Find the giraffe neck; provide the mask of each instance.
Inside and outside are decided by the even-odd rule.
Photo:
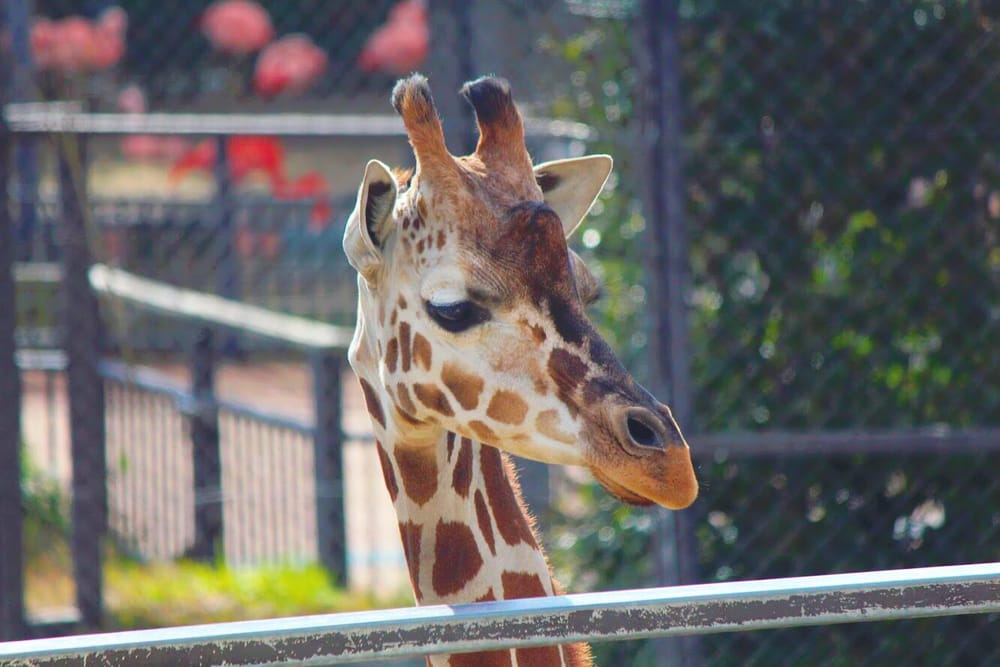
[[[377,449],[386,484],[395,509],[411,581],[418,604],[462,603],[554,595],[558,591],[522,499],[516,473],[506,455],[494,448],[445,431],[433,443],[418,448],[402,442],[377,441]],[[584,645],[567,645],[428,657],[429,665],[471,666],[494,665],[589,665],[589,649]]]
[[[440,437],[428,444],[417,446],[408,443],[379,441],[378,450],[386,483],[396,511],[413,588],[419,604],[456,603],[553,595],[555,591],[547,562],[534,532],[531,519],[524,508],[514,470],[506,456],[496,449],[443,431]]]

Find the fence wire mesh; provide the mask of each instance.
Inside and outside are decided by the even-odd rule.
[[[993,3],[961,1],[813,2],[677,2],[684,210],[689,243],[693,423],[681,425],[689,432],[845,429],[1000,427],[1000,124],[1000,12]],[[648,372],[647,293],[641,248],[649,219],[642,207],[644,113],[639,28],[655,2],[583,0],[528,2],[263,2],[273,39],[304,32],[326,59],[293,81],[263,76],[263,48],[214,30],[208,1],[161,6],[136,0],[117,3],[129,17],[122,50],[107,66],[67,64],[35,43],[35,98],[84,100],[94,110],[389,112],[388,93],[396,77],[416,68],[428,73],[448,129],[467,121],[448,86],[489,71],[505,75],[528,114],[581,121],[596,130],[596,141],[559,145],[560,154],[605,151],[616,157],[615,175],[572,242],[604,281],[605,296],[593,316],[640,379]],[[354,305],[352,273],[340,254],[339,237],[366,159],[374,156],[396,166],[412,161],[400,138],[251,140],[249,162],[240,163],[240,146],[227,145],[229,190],[215,188],[215,141],[140,136],[89,140],[90,247],[98,257],[143,275],[329,321],[350,323]],[[1000,559],[1000,491],[996,453],[757,456],[749,450],[698,462],[703,494],[691,512],[699,577],[712,581]],[[697,653],[704,664],[990,664],[997,661],[995,616],[703,638]],[[556,524],[550,550],[577,589],[650,585],[652,517],[611,503],[600,490],[584,486],[547,524]],[[48,141],[21,139],[39,155],[38,195],[22,167],[15,187],[19,260],[58,261],[62,252]],[[137,352],[183,346],[189,329],[115,305],[107,310],[115,342]],[[19,305],[22,344],[40,345],[58,316],[43,281]],[[600,660],[654,665],[652,646],[626,642],[599,647]],[[33,13],[56,21],[82,11],[78,3],[37,1]],[[86,2],[86,17],[114,34],[112,3]],[[270,474],[292,459],[259,454],[245,474]],[[558,157],[549,144],[533,147],[536,158]]]

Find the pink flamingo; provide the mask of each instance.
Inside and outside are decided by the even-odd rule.
[[[327,56],[308,36],[301,34],[293,34],[284,37],[270,44],[263,49],[258,57],[253,78],[254,87],[258,94],[265,96],[274,96],[284,92],[300,93],[308,89],[325,70],[327,65]]]
[[[67,74],[104,70],[117,64],[124,54],[127,25],[127,15],[120,7],[111,7],[103,12],[95,22],[79,16],[70,16],[60,20],[37,18],[30,29],[30,41],[33,59],[40,70],[52,70]]]
[[[203,13],[200,22],[201,30],[216,50],[239,56],[249,55],[261,49],[273,38],[274,32],[270,17],[262,6],[251,0],[220,0],[210,5]]]
[[[429,47],[429,31],[426,4],[421,0],[402,0],[393,7],[386,23],[371,34],[358,59],[358,64],[365,72],[383,71],[399,75],[407,74],[418,68],[426,58]]]

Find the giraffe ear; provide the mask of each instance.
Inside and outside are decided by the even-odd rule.
[[[567,237],[571,235],[587,213],[601,191],[610,174],[613,163],[612,156],[601,154],[545,162],[534,167],[535,177],[543,193],[545,203],[556,212],[561,220]]]
[[[392,230],[392,215],[397,195],[397,184],[388,167],[378,160],[371,160],[367,164],[362,182],[359,189],[356,206],[347,223],[343,243],[344,249],[350,263],[362,276],[371,282],[382,260],[382,248],[386,239]]]

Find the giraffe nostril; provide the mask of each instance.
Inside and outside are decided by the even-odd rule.
[[[644,447],[661,449],[665,446],[659,431],[644,420],[650,418],[646,414],[632,412],[626,419],[626,431],[630,440],[635,444]]]

